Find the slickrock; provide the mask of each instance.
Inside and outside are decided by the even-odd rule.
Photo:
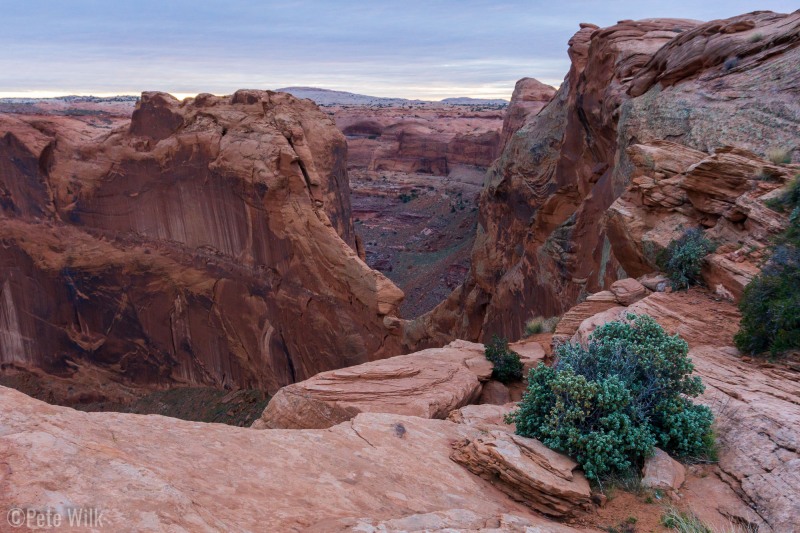
[[[480,395],[477,401],[480,404],[486,404],[503,405],[509,403],[511,400],[511,394],[507,385],[495,380],[489,380],[483,387]]]
[[[483,345],[456,340],[445,348],[431,349],[319,374],[305,381],[284,387],[271,399],[261,418],[252,425],[256,429],[275,428],[297,429],[308,428],[326,428],[351,419],[361,412],[374,412],[410,415],[426,418],[445,418],[449,412],[477,400],[481,393],[481,381],[488,380],[492,372],[492,364],[485,358]]]
[[[461,464],[474,473],[494,482],[495,486],[516,500],[523,502],[541,513],[556,517],[569,517],[591,508],[591,493],[589,484],[583,474],[575,471],[578,466],[573,460],[547,448],[538,441],[497,430],[493,430],[457,446],[452,456],[453,460]]]
[[[516,408],[516,403],[508,403],[504,405],[481,404],[479,405],[468,405],[453,411],[449,414],[447,419],[454,422],[471,426],[486,431],[494,429],[498,429],[513,433],[514,429],[514,425],[505,423],[504,417]]]
[[[595,324],[616,319],[626,313],[648,314],[653,317],[669,332],[681,335],[690,345],[689,355],[706,386],[706,391],[700,399],[714,410],[719,446],[719,466],[723,474],[722,478],[741,496],[753,506],[754,511],[776,531],[795,531],[800,519],[800,388],[798,373],[781,366],[742,360],[731,339],[738,328],[739,313],[733,304],[697,288],[686,292],[654,293],[626,308],[608,311],[586,322]],[[586,339],[577,335],[574,340]]]
[[[626,20],[607,28],[584,24],[570,42],[571,69],[553,99],[513,135],[489,172],[480,203],[480,216],[469,274],[463,285],[407,332],[407,344],[424,347],[447,338],[486,339],[497,333],[514,341],[522,335],[525,321],[532,313],[550,317],[563,314],[586,295],[606,290],[617,279],[640,276],[653,270],[635,252],[643,243],[632,238],[651,222],[647,212],[631,212],[625,223],[628,237],[602,223],[605,212],[643,172],[629,149],[634,145],[656,145],[663,139],[686,148],[671,158],[664,156],[646,176],[659,185],[659,196],[649,198],[677,211],[672,217],[654,213],[664,240],[687,219],[680,208],[705,197],[700,225],[717,221],[717,233],[754,232],[771,224],[761,208],[754,208],[741,177],[752,170],[747,161],[773,169],[757,160],[774,148],[792,149],[800,136],[800,71],[795,67],[800,61],[800,11],[786,15],[761,11],[710,23],[670,19]],[[735,297],[748,273],[717,268],[718,285]],[[670,182],[669,175],[682,172],[711,155],[716,158],[694,170],[699,181],[688,190]],[[712,178],[724,164],[731,181]],[[756,154],[755,159],[740,152],[720,150],[727,145]],[[774,185],[765,180],[755,191],[766,191]],[[790,155],[797,163],[800,152],[793,150]]]
[[[643,471],[643,476],[641,482],[642,486],[654,489],[670,490],[675,491],[681,488],[685,480],[685,467],[681,464],[673,459],[665,452],[659,448],[655,448],[653,455],[645,460]]]
[[[562,316],[553,335],[554,343],[560,343],[570,339],[578,330],[585,321],[596,315],[605,311],[619,307],[616,297],[609,291],[603,291],[596,294],[594,299],[590,296],[587,300],[573,307]]]
[[[367,267],[358,257],[350,210],[345,139],[316,105],[284,94],[244,90],[227,97],[203,95],[181,102],[164,93],[144,93],[130,120],[106,125],[101,121],[53,116],[0,115],[0,240],[4,250],[0,257],[0,361],[6,371],[43,370],[55,379],[71,379],[70,396],[51,398],[65,403],[79,397],[126,401],[128,388],[185,385],[256,388],[272,391],[320,372],[401,353],[399,333],[386,326],[383,319],[394,314],[404,294],[385,277]],[[120,386],[96,390],[91,374],[106,374],[102,381]]]
[[[85,413],[44,403],[0,386],[0,508],[41,509],[94,508],[103,512],[103,528],[112,531],[348,531],[359,523],[392,525],[400,529],[416,524],[448,524],[457,528],[502,528],[509,523],[508,531],[525,531],[526,524],[544,531],[569,532],[571,528],[554,524],[517,503],[449,458],[454,441],[476,438],[481,431],[464,424],[389,414],[362,414],[347,423],[323,430],[280,430],[260,431],[223,425],[187,422],[165,417],[109,413]]]

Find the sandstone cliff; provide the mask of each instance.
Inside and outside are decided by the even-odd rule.
[[[669,19],[625,21],[604,29],[585,23],[570,42],[571,69],[553,100],[512,137],[491,169],[481,198],[480,217],[468,280],[434,311],[409,326],[407,343],[415,347],[442,343],[453,337],[478,340],[495,333],[517,339],[530,315],[557,316],[588,294],[602,290],[616,280],[636,272],[636,260],[622,252],[623,241],[612,242],[604,223],[606,212],[631,184],[637,167],[629,150],[633,145],[666,140],[709,155],[725,145],[753,152],[751,162],[775,148],[793,150],[800,138],[800,71],[795,67],[800,59],[800,11],[789,15],[758,12],[706,23]],[[694,188],[689,196],[714,198],[715,192]],[[719,207],[707,207],[714,221],[724,214]],[[742,224],[743,218],[731,214],[730,224]],[[694,222],[710,222],[711,218],[697,217]],[[800,156],[796,149],[792,156],[796,162]]]
[[[99,123],[61,117],[0,115],[0,361],[5,371],[42,369],[75,385],[64,402],[77,401],[83,380],[100,373],[104,388],[85,387],[95,396],[114,397],[113,384],[154,387],[181,384],[259,388],[271,391],[316,373],[400,353],[399,339],[382,323],[386,315],[394,314],[404,294],[381,274],[368,268],[358,257],[350,210],[345,138],[315,105],[278,92],[240,91],[229,97],[203,95],[181,102],[163,93],[144,93],[130,121]]]

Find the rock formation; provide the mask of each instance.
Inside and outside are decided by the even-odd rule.
[[[82,413],[69,408],[47,405],[8,388],[0,387],[0,465],[0,506],[39,509],[93,508],[102,511],[104,529],[143,531],[373,531],[382,524],[390,531],[436,529],[527,531],[530,526],[558,533],[577,531],[571,527],[552,522],[516,502],[450,458],[452,442],[478,438],[481,431],[465,424],[390,414],[364,413],[345,423],[325,430],[256,430],[223,425],[186,422],[166,417],[108,413]]]
[[[520,337],[526,320],[532,315],[559,316],[584,296],[608,288],[615,280],[636,274],[633,256],[603,222],[606,212],[643,171],[637,163],[635,145],[658,146],[663,139],[683,146],[673,174],[687,172],[690,165],[711,156],[707,166],[712,170],[737,157],[762,166],[761,157],[773,148],[793,149],[800,137],[800,74],[796,68],[800,55],[800,13],[785,15],[762,11],[706,23],[669,19],[625,21],[604,29],[585,23],[570,42],[571,69],[553,100],[512,136],[490,171],[480,205],[480,216],[469,276],[463,285],[436,309],[409,326],[406,343],[418,347],[443,343],[454,337],[480,341],[496,333],[513,339]],[[707,197],[701,224],[724,218],[721,229],[749,217],[747,204],[732,209],[724,203],[753,182],[741,177],[713,192],[701,168],[696,181],[685,181],[686,206],[702,195]],[[718,278],[746,278],[744,267],[737,272],[722,256],[714,265]],[[659,182],[667,175],[664,168],[646,175]],[[718,282],[733,294],[737,282]],[[752,219],[749,225],[768,223]],[[719,149],[727,146],[737,147],[726,152]]]
[[[497,108],[486,110],[472,106],[457,106],[438,104],[422,104],[408,107],[372,106],[355,106],[333,107],[331,111],[338,127],[346,135],[349,149],[348,168],[356,170],[420,173],[446,177],[460,166],[488,168],[499,154],[501,129],[504,115],[503,109]]]
[[[163,93],[144,93],[129,122],[102,127],[69,117],[0,115],[0,241],[0,362],[5,370],[38,369],[72,381],[70,396],[53,400],[74,403],[83,393],[111,397],[115,391],[79,385],[99,372],[106,384],[158,387],[179,384],[256,388],[270,391],[320,372],[400,353],[400,340],[384,323],[385,316],[394,314],[404,294],[380,273],[371,270],[358,258],[349,204],[345,139],[314,104],[284,94],[242,90],[227,98],[203,95],[180,102]]]
[[[480,396],[482,384],[492,376],[492,364],[485,358],[483,345],[456,340],[445,348],[433,349],[318,374],[308,380],[284,387],[270,401],[262,416],[253,426],[259,429],[270,428],[302,429],[307,428],[327,428],[353,418],[361,412],[377,412],[410,415],[426,418],[445,418],[453,410],[473,402]]]
[[[507,145],[512,135],[522,128],[529,120],[536,116],[555,95],[556,89],[533,78],[526,77],[517,81],[508,107],[505,114],[501,134],[501,150]]]

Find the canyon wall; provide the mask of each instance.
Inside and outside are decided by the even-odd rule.
[[[348,138],[348,168],[376,172],[382,171],[426,174],[446,176],[461,166],[488,168],[499,154],[504,111],[497,106],[462,106],[431,103],[403,106],[339,106],[330,108],[337,125]]]
[[[408,325],[406,344],[418,347],[441,344],[454,337],[477,340],[496,334],[518,339],[528,318],[534,315],[557,316],[588,294],[602,290],[618,279],[637,274],[636,263],[607,227],[608,210],[630,185],[637,167],[631,159],[631,146],[665,140],[707,154],[727,146],[754,152],[744,159],[760,158],[773,149],[788,150],[794,161],[800,160],[800,73],[796,66],[800,57],[800,11],[789,15],[758,12],[706,23],[673,19],[624,21],[604,29],[585,23],[570,41],[571,69],[553,100],[512,135],[490,170],[480,203],[480,217],[468,280],[432,312]],[[715,222],[724,212],[710,208],[713,217],[692,220]],[[732,216],[727,223],[744,227],[744,217]]]
[[[384,325],[384,317],[395,314],[404,293],[359,259],[351,217],[344,137],[315,105],[283,93],[240,91],[229,97],[203,95],[180,102],[164,93],[144,93],[130,120],[0,114],[0,364],[5,372],[32,371],[70,382],[60,402],[73,403],[89,397],[119,399],[126,387],[160,387],[178,384],[255,388],[271,391],[316,373],[400,353],[399,337]]]

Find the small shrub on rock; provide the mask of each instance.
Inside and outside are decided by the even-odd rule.
[[[485,347],[485,354],[487,359],[494,364],[492,378],[504,383],[521,380],[523,376],[523,366],[519,354],[509,348],[507,340],[494,335],[492,339]]]
[[[659,265],[670,278],[673,289],[684,289],[701,283],[701,271],[705,261],[705,256],[714,251],[716,247],[710,240],[705,237],[703,231],[698,228],[693,228],[686,231],[680,238],[673,240],[661,254],[658,260]]]
[[[539,439],[547,446],[572,456],[581,466],[589,479],[600,480],[639,465],[657,445],[676,456],[707,457],[713,416],[707,407],[693,404],[691,398],[699,395],[704,388],[699,378],[691,376],[694,367],[687,355],[689,346],[680,337],[669,335],[648,315],[628,315],[627,320],[611,322],[598,328],[591,337],[587,347],[576,344],[561,345],[556,352],[557,361],[552,368],[541,364],[530,372],[528,388],[518,408],[507,417],[508,423],[514,423],[518,434]]]
[[[545,333],[552,333],[555,329],[559,321],[559,317],[554,317],[546,318],[539,316],[532,318],[526,322],[524,334],[527,337],[538,334]]]

